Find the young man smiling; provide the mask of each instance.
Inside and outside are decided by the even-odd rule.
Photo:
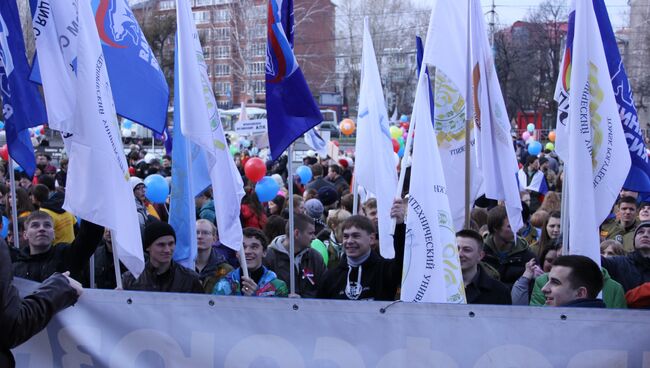
[[[597,297],[603,287],[603,276],[600,269],[596,263],[588,257],[577,255],[559,256],[553,263],[553,267],[550,271],[548,281],[542,289],[546,299],[546,306],[581,307],[605,308],[605,303]]]
[[[249,227],[243,230],[243,245],[249,276],[244,276],[241,268],[237,268],[220,280],[215,285],[213,293],[220,295],[270,296],[276,296],[285,297],[289,294],[286,284],[276,276],[274,272],[269,270],[262,265],[263,259],[266,254],[268,242],[267,238],[261,230]]]

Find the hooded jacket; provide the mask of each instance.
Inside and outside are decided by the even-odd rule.
[[[319,287],[326,269],[323,259],[319,252],[311,247],[307,247],[294,255],[295,267],[296,267],[295,278],[296,293],[305,298],[314,298],[317,296]],[[282,235],[275,238],[271,243],[268,248],[266,256],[263,261],[265,266],[276,273],[279,279],[290,285],[290,263],[289,254],[283,244],[287,235]]]
[[[398,224],[395,229],[394,239],[395,259],[385,259],[372,250],[367,259],[358,267],[350,266],[347,257],[343,256],[336,268],[327,271],[318,294],[319,298],[353,300],[375,300],[390,301],[395,300],[397,289],[401,283],[404,253],[405,236],[406,228],[404,224]]]
[[[510,290],[515,282],[525,272],[525,264],[531,259],[536,257],[530,250],[527,243],[522,237],[518,237],[515,243],[511,243],[510,249],[506,252],[501,254],[496,248],[492,234],[490,234],[485,241],[484,246],[485,256],[482,261],[496,269],[499,273],[500,277],[500,281],[506,285]]]
[[[46,252],[39,254],[31,255],[29,246],[26,247],[19,253],[13,266],[15,276],[41,282],[56,272],[62,273],[66,271],[70,271],[71,277],[77,279],[82,279],[82,271],[95,251],[103,236],[104,231],[103,227],[84,220],[81,223],[79,232],[77,236],[71,244],[63,243],[52,245]]]

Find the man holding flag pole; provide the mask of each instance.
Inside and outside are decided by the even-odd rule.
[[[269,142],[272,159],[277,160],[288,147],[288,164],[289,214],[289,229],[290,279],[290,296],[295,296],[295,286],[294,231],[293,184],[293,154],[292,145],[295,140],[321,122],[323,118],[317,105],[314,100],[293,52],[293,0],[268,0],[266,82],[266,102]]]

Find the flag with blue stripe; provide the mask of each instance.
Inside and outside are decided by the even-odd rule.
[[[293,0],[268,0],[268,9],[267,34],[268,35],[266,69],[266,102],[269,142],[272,158],[277,160],[287,147],[306,132],[324,120],[311,93],[293,52]]]
[[[0,1],[0,69],[3,106],[2,107],[5,119],[5,126],[7,143],[10,156],[22,167],[29,176],[33,176],[36,166],[34,155],[34,149],[27,129],[47,122],[44,104],[36,86],[29,81],[29,66],[27,60],[18,10],[15,0]]]

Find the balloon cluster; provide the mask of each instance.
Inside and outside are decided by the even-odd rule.
[[[406,115],[402,115],[400,121],[399,126],[391,126],[389,130],[393,147],[393,151],[401,158],[404,154],[406,138],[407,138],[409,126],[409,122],[407,120]]]
[[[542,150],[542,143],[537,140],[534,134],[535,127],[532,123],[527,125],[527,130],[522,133],[521,138],[526,142],[528,153],[531,155],[536,156],[540,154]],[[556,148],[554,144],[556,137],[555,131],[551,131],[548,136],[549,140],[544,147],[544,149],[552,151]]]

